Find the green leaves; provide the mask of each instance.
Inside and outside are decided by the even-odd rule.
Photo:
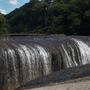
[[[0,14],[0,37],[4,36],[8,33],[8,29],[9,27],[6,22],[6,20],[3,14]]]
[[[89,18],[90,20],[90,11],[89,0],[53,0],[40,0],[42,1],[35,0],[31,0],[31,1],[19,9],[18,9],[14,11],[8,15],[7,16],[8,21],[11,27],[11,32],[16,33],[24,32],[27,33],[35,33],[52,34],[59,34],[78,35],[89,35],[90,31],[89,29],[90,25]]]
[[[84,13],[85,17],[90,17],[90,10],[85,11],[85,15]]]

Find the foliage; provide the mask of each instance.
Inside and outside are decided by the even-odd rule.
[[[6,36],[7,32],[8,34],[8,29],[9,27],[7,23],[6,22],[5,16],[2,14],[0,14],[0,37],[5,36]]]
[[[9,24],[10,24],[11,27],[10,32],[13,33],[20,33],[25,32],[23,33],[28,33],[51,34],[58,34],[75,35],[89,35],[90,32],[89,27],[90,29],[90,24],[89,20],[90,16],[90,11],[89,0],[40,0],[42,1],[35,0],[31,0],[30,2],[18,9],[17,9],[6,16]]]

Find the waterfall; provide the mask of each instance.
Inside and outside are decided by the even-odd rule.
[[[53,37],[49,38],[42,38],[44,39],[38,38],[28,39],[21,41],[23,40],[11,41],[0,41],[0,90],[10,90],[22,85],[28,82],[28,81],[36,79],[36,78],[44,76],[49,74],[55,71],[59,71],[62,69],[78,66],[86,64],[90,64],[90,51],[89,40],[87,39],[84,40],[79,38],[56,38]]]
[[[90,63],[90,48],[87,44],[82,42],[82,41],[74,39],[73,39],[77,44],[79,48],[81,55],[82,64],[85,64]]]

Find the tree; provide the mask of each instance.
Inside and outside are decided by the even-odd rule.
[[[29,0],[31,1],[20,8],[14,11],[8,15],[7,16],[8,21],[11,27],[11,30],[9,30],[13,33],[23,33],[21,32],[28,33],[35,33],[52,34],[58,34],[75,35],[90,35],[90,17],[90,11],[89,0]]]
[[[5,36],[7,35],[8,31],[8,24],[6,22],[5,16],[4,15],[0,13],[0,37]]]

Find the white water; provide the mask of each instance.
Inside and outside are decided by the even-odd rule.
[[[73,39],[77,44],[79,48],[81,56],[80,55],[82,62],[82,64],[85,64],[90,63],[90,47],[85,43],[79,40],[75,39]]]

